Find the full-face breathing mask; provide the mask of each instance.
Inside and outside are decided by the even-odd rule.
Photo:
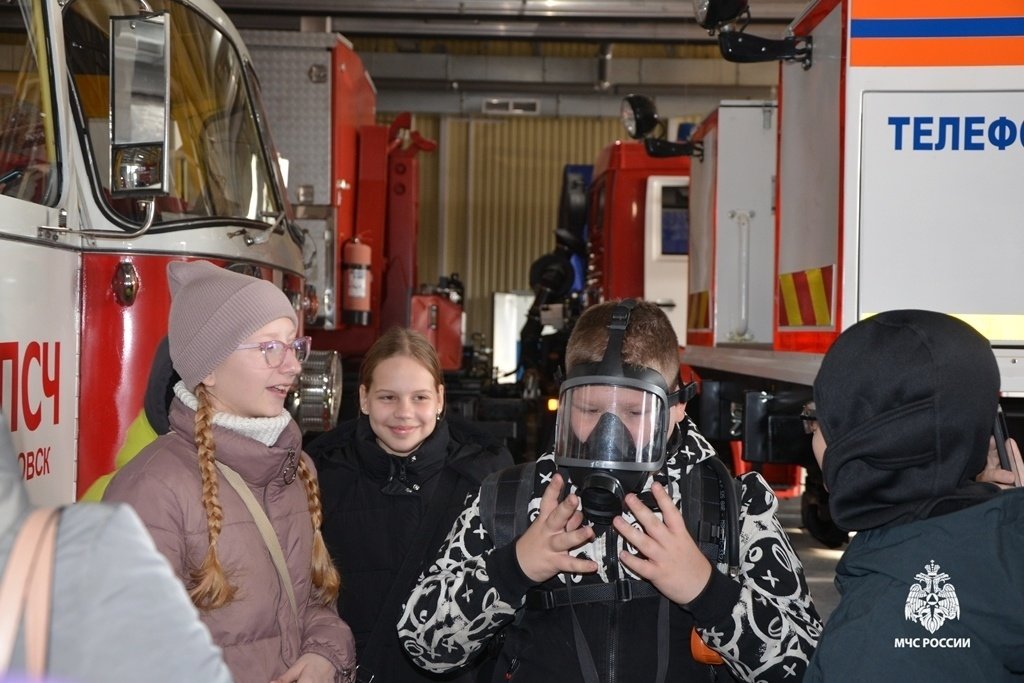
[[[695,388],[692,383],[670,394],[661,373],[648,367],[623,365],[621,352],[624,335],[636,300],[624,300],[613,309],[608,327],[608,343],[601,362],[577,365],[561,385],[555,432],[555,463],[576,487],[581,500],[584,516],[593,523],[607,525],[622,512],[625,495],[630,492],[640,493],[648,476],[662,467],[666,458],[666,443],[672,428],[669,415],[671,407],[692,397]]]

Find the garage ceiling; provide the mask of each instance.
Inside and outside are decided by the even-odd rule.
[[[648,0],[284,0],[221,0],[220,4],[241,28],[300,28],[301,17],[329,17],[335,29],[351,36],[367,35],[397,37],[548,40],[565,41],[600,41],[677,42],[709,41],[708,34],[693,21],[692,3],[688,0],[654,1]],[[751,22],[749,30],[777,37],[806,4],[806,0],[750,0]]]
[[[688,0],[218,0],[239,28],[308,31],[338,31],[352,41],[377,86],[379,111],[404,110],[435,113],[480,113],[485,101],[511,97],[536,99],[539,114],[561,116],[616,116],[622,95],[642,91],[661,100],[677,100],[667,106],[682,115],[704,111],[720,99],[771,98],[778,71],[774,64],[735,65],[720,59],[713,38],[694,21],[692,1]],[[746,32],[771,38],[782,37],[791,21],[805,9],[806,0],[750,0],[751,19]]]

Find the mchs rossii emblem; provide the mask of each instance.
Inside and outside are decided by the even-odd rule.
[[[960,615],[960,607],[954,585],[949,581],[950,577],[946,572],[940,572],[940,567],[932,560],[925,567],[925,572],[920,572],[915,575],[916,582],[910,588],[905,607],[905,619],[918,623],[933,634],[948,620],[957,620]]]

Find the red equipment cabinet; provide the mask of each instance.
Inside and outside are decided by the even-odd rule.
[[[648,177],[656,175],[690,175],[690,157],[653,158],[647,155],[642,143],[617,141],[602,150],[595,165],[590,200],[587,294],[589,302],[632,297],[644,298],[645,198]]]
[[[307,251],[312,260],[310,281],[322,299],[319,317],[307,327],[316,349],[336,350],[353,366],[385,329],[395,325],[409,326],[411,298],[417,287],[418,194],[418,153],[435,149],[436,144],[414,132],[410,114],[399,114],[390,125],[377,124],[375,86],[351,43],[338,33],[300,33],[285,31],[249,31],[245,33],[259,75],[269,118],[275,126],[275,141],[289,164],[289,194],[315,248]],[[358,246],[357,261],[345,260],[355,252]],[[358,266],[344,270],[346,262]],[[346,275],[357,275],[351,283]]]
[[[438,295],[414,295],[411,299],[411,318],[410,327],[423,333],[436,349],[438,353],[442,369],[446,371],[458,371],[462,366],[462,307],[447,297]]]

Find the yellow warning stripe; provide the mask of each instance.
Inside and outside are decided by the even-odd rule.
[[[823,274],[822,268],[816,268],[806,271],[809,294],[813,307],[815,318],[814,324],[820,326],[831,325],[831,309]]]
[[[779,275],[779,285],[782,305],[785,311],[785,318],[788,322],[790,326],[798,326],[802,325],[798,298],[792,272]]]
[[[778,314],[779,327],[832,326],[832,291],[833,265],[823,267],[779,274],[779,293],[781,304]]]
[[[709,291],[701,291],[699,292],[691,292],[688,297],[688,314],[687,329],[692,330],[708,329],[710,325],[709,302]]]

